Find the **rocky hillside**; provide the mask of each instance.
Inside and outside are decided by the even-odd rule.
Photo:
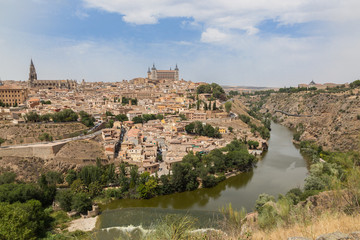
[[[78,135],[88,128],[81,123],[77,122],[73,122],[71,123],[35,123],[17,124],[17,125],[6,123],[0,123],[0,138],[7,140],[1,146],[20,144],[32,143],[41,141],[39,138],[42,134],[47,133],[52,136],[53,140],[68,138],[73,136]]]
[[[40,175],[48,171],[66,172],[70,169],[78,169],[89,164],[96,164],[96,159],[101,158],[104,163],[108,163],[106,156],[104,154],[104,149],[100,142],[96,140],[82,140],[70,142],[64,145],[56,155],[55,158],[46,160],[44,159],[33,157],[29,157],[25,158],[12,156],[13,157],[0,157],[0,174],[6,171],[14,171],[17,175],[17,179],[20,180],[29,182],[36,182]]]
[[[352,150],[359,149],[360,131],[360,96],[359,89],[353,89],[345,92],[337,93],[332,93],[326,92],[322,93],[315,91],[310,92],[286,93],[272,93],[267,99],[263,107],[262,111],[271,113],[281,124],[291,128],[295,128],[299,133],[299,140],[314,140],[325,149],[338,150]]]

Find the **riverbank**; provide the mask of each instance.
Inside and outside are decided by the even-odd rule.
[[[160,219],[173,214],[191,216],[198,219],[197,223],[201,225],[195,228],[218,228],[221,221],[219,209],[228,206],[231,202],[233,209],[240,210],[243,206],[251,213],[254,209],[255,202],[260,194],[265,193],[277,196],[279,194],[286,194],[290,189],[303,186],[306,177],[308,172],[307,163],[297,148],[293,145],[292,140],[293,133],[288,129],[278,124],[273,124],[269,144],[269,148],[257,165],[252,171],[235,174],[236,176],[230,177],[211,188],[203,188],[191,191],[160,196],[149,199],[122,199],[113,201],[100,207],[102,211],[99,221],[99,236],[106,240],[117,239],[122,230],[116,230],[130,225],[135,226],[141,225],[146,228],[150,227]],[[112,229],[110,232],[105,229]]]
[[[70,226],[68,227],[68,231],[71,232],[78,231],[76,230],[85,231],[83,232],[91,231],[95,229],[97,220],[98,220],[98,216],[90,218],[84,218],[76,219],[70,222]]]

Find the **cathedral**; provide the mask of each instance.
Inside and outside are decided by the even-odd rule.
[[[45,89],[75,89],[77,86],[77,82],[74,80],[37,80],[37,74],[32,60],[31,59],[30,67],[30,71],[29,75],[28,84],[30,88]]]
[[[155,64],[153,64],[153,66],[150,72],[150,68],[148,68],[148,79],[155,81],[164,80],[169,80],[178,81],[179,79],[179,70],[177,64],[174,70],[165,70],[157,70],[155,66]]]

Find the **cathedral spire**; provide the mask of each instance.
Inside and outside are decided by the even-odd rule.
[[[30,68],[29,77],[29,81],[37,80],[37,75],[36,70],[33,63],[33,61],[31,58]]]

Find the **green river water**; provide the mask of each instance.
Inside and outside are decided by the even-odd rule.
[[[244,206],[248,211],[252,211],[256,200],[261,193],[266,193],[274,195],[283,194],[294,187],[303,186],[304,180],[308,172],[306,160],[302,156],[292,142],[292,137],[293,133],[288,129],[278,124],[272,123],[272,128],[268,151],[258,163],[256,167],[251,172],[239,174],[224,181],[212,188],[200,189],[193,191],[162,196],[146,200],[137,200],[129,199],[117,200],[101,207],[102,213],[99,218],[97,235],[98,239],[116,239],[125,231],[141,231],[135,226],[143,226],[139,229],[148,229],[160,219],[167,214],[185,214],[197,217],[198,228],[217,228],[216,220],[220,218],[219,209],[231,203],[234,209],[239,209]]]

